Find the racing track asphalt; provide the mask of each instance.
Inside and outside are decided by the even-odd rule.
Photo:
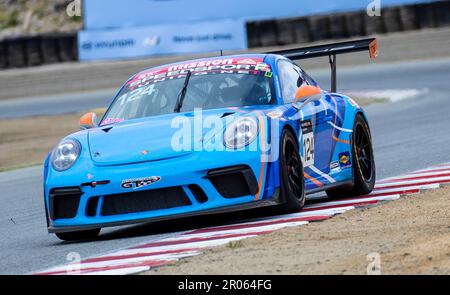
[[[403,63],[360,66],[339,69],[339,80],[338,89],[364,90],[391,89],[428,89],[427,95],[395,103],[373,105],[366,108],[372,130],[379,179],[441,163],[450,161],[450,74],[450,59],[415,61]],[[41,167],[34,167],[0,174],[0,274],[22,274],[47,268],[67,262],[66,257],[69,252],[78,252],[84,258],[94,255],[104,253],[135,244],[153,240],[162,235],[170,236],[177,231],[233,221],[243,218],[245,214],[230,214],[213,218],[198,218],[188,221],[177,221],[160,224],[109,229],[103,231],[100,240],[80,243],[63,243],[46,233],[42,196]],[[324,69],[310,73],[326,86],[329,71]],[[68,104],[77,104],[68,98]]]

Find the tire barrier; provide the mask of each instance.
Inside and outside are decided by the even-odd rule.
[[[318,15],[307,17],[293,18],[282,20],[260,21],[248,22],[247,27],[248,39],[250,48],[262,46],[273,46],[312,42],[330,39],[344,39],[344,38],[413,30],[439,27],[450,26],[450,0],[440,1],[404,6],[390,7],[382,8],[380,17],[375,16],[371,17],[367,15],[366,11],[356,11],[343,14],[322,15]],[[263,28],[258,30],[254,28]]]
[[[310,25],[307,18],[301,18],[291,21],[293,33],[295,38],[295,43],[307,43],[311,41],[310,29]]]
[[[415,12],[418,19],[418,27],[421,29],[432,28],[436,27],[437,22],[435,20],[435,15],[433,7],[429,5],[423,4],[422,4],[415,6],[416,10]]]
[[[27,65],[30,66],[35,66],[39,65],[43,63],[43,60],[40,48],[41,44],[40,41],[40,37],[31,37],[24,40],[25,44],[25,56],[27,56]]]
[[[444,1],[442,2],[437,2],[435,6],[435,10],[436,24],[437,27],[449,26],[450,24],[450,1]]]
[[[64,35],[57,38],[57,40],[59,48],[60,60],[64,62],[78,60],[77,38],[70,35]]]
[[[58,44],[57,37],[53,36],[42,36],[41,41],[41,50],[43,61],[46,64],[50,64],[58,62],[60,60],[59,55],[59,48]]]
[[[264,47],[278,44],[277,29],[277,25],[276,21],[271,20],[269,21],[264,21],[259,23],[260,43],[260,45]]]
[[[363,12],[357,12],[353,13],[348,13],[344,15],[345,21],[345,23],[349,37],[364,36],[366,35],[365,20],[365,15],[367,15]]]
[[[296,39],[295,34],[293,28],[292,20],[280,20],[282,21],[277,21],[276,25],[277,29],[277,43],[279,44],[286,45],[296,43]]]
[[[8,64],[8,66],[13,67],[25,67],[27,63],[26,59],[25,48],[25,41],[24,43],[25,38],[17,38],[19,39],[10,40],[10,41],[6,43],[6,53]]]
[[[389,7],[382,9],[380,17],[369,17],[365,11],[357,11],[327,15],[318,15],[286,19],[253,21],[247,23],[248,48],[252,48],[306,43],[330,39],[345,39],[345,38],[414,30],[450,26],[450,0],[405,6]],[[78,61],[77,32],[62,34],[47,34],[38,36],[22,37],[11,39],[0,40],[0,69],[17,68],[62,62]]]
[[[328,16],[310,16],[309,19],[310,26],[311,32],[310,31],[312,42],[316,41],[329,39],[331,38],[330,17]]]
[[[383,12],[384,16],[382,17],[385,32],[388,33],[403,31],[403,26],[402,22],[400,18],[400,12],[399,7],[389,7],[391,8],[386,8]]]
[[[12,39],[6,39],[0,42],[0,69],[13,68],[18,68],[63,62],[74,61],[78,61],[77,37],[77,33],[71,33],[69,34],[49,34],[37,36],[23,37]]]
[[[8,64],[7,58],[6,49],[5,43],[0,43],[0,69],[4,69],[7,68]]]
[[[419,29],[418,18],[415,7],[411,6],[405,6],[403,7],[399,7],[399,15],[402,27],[402,29],[406,31],[415,30]]]
[[[337,14],[335,15],[331,15],[329,18],[330,33],[330,37],[333,39],[342,39],[347,38],[349,37],[348,26],[346,20],[346,16],[343,14]]]

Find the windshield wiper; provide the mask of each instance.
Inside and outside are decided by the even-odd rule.
[[[176,105],[174,111],[176,113],[180,113],[182,108],[183,104],[186,94],[189,83],[192,73],[191,71],[188,71],[187,76],[185,80],[184,85],[178,97]]]

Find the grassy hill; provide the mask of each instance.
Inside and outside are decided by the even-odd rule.
[[[0,0],[0,38],[27,35],[31,35],[50,32],[60,32],[77,31],[81,29],[82,25],[81,17],[69,17],[66,12],[67,5],[73,0]]]

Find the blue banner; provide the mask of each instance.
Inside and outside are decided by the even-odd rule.
[[[338,12],[345,12],[359,10],[365,10],[369,4],[374,3],[374,0],[225,0],[125,0],[85,0],[84,9],[84,22],[86,30],[106,29],[127,27],[146,26],[158,24],[168,24],[213,21],[225,19],[237,19],[250,20],[305,16],[317,14],[326,14]],[[381,7],[436,1],[437,0],[380,0]]]
[[[210,52],[224,50],[242,50],[247,48],[247,40],[245,22],[241,20],[223,20],[225,21],[194,23],[196,24],[170,25],[165,25],[145,27],[128,28],[111,30],[83,31],[79,33],[78,39],[79,57],[81,61],[108,59],[118,59],[135,58],[156,55]]]

